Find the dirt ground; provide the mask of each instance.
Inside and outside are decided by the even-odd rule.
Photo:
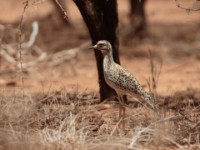
[[[199,50],[200,46],[199,41],[200,34],[198,28],[200,23],[199,20],[199,12],[193,12],[188,14],[185,10],[178,9],[173,1],[151,1],[147,2],[146,6],[147,22],[148,20],[147,34],[143,39],[135,38],[126,40],[123,38],[123,34],[128,27],[128,3],[125,1],[119,1],[119,20],[120,54],[121,64],[136,76],[141,83],[145,86],[147,85],[147,81],[150,76],[150,69],[149,64],[148,51],[151,50],[154,54],[157,66],[158,66],[162,63],[161,73],[159,78],[158,87],[158,93],[161,95],[169,95],[177,91],[181,91],[189,88],[200,89],[199,78],[200,59]],[[75,5],[69,1],[67,9],[69,18],[73,27],[67,27],[60,21],[56,12],[52,12],[54,8],[51,3],[46,2],[30,5],[27,9],[24,18],[24,34],[26,35],[23,40],[27,41],[31,31],[31,21],[35,20],[39,20],[39,34],[37,37],[35,45],[39,46],[44,51],[50,53],[80,46],[83,43],[90,40],[87,30]],[[81,91],[86,90],[89,92],[98,92],[98,85],[96,67],[93,51],[85,49],[78,53],[76,58],[67,62],[62,63],[54,68],[49,67],[39,68],[36,67],[36,71],[25,76],[24,85],[30,90],[36,92],[44,87],[50,88],[48,87],[51,85],[52,90],[57,90],[61,87],[65,86],[69,90],[74,86],[78,86]],[[0,16],[0,20],[4,23],[16,23],[20,19],[23,8],[23,6],[20,1],[14,6],[13,1],[11,0],[0,6],[3,11]],[[6,80],[11,80],[17,83],[16,85],[20,86],[21,82],[17,76],[15,79],[9,78],[6,74]],[[182,2],[181,5],[189,6],[192,4]]]
[[[151,75],[150,66],[149,50],[151,50],[153,55],[156,68],[161,70],[157,84],[157,92],[160,99],[159,105],[163,105],[165,99],[173,111],[179,105],[178,100],[182,101],[181,106],[187,103],[185,99],[192,99],[194,104],[197,109],[193,114],[199,117],[200,87],[200,18],[199,20],[200,11],[190,12],[177,8],[175,1],[157,0],[148,0],[146,5],[147,27],[145,36],[141,37],[136,37],[127,39],[124,35],[130,27],[128,16],[129,10],[129,5],[127,0],[118,0],[119,16],[119,28],[118,32],[120,41],[120,56],[121,64],[137,77],[144,88],[148,90],[148,81]],[[16,67],[16,64],[9,63],[2,57],[0,57],[0,92],[8,96],[18,93],[24,92],[26,96],[30,94],[37,95],[43,94],[51,99],[51,96],[47,93],[55,92],[62,93],[63,89],[68,93],[81,93],[82,95],[89,94],[96,98],[98,97],[98,85],[96,64],[93,51],[85,48],[76,53],[74,57],[70,59],[57,64],[58,65],[52,65],[53,60],[48,59],[25,68],[21,74],[21,67]],[[48,56],[52,56],[57,53],[77,47],[89,41],[90,38],[84,23],[73,1],[67,1],[67,12],[71,26],[68,26],[62,22],[60,17],[53,4],[48,1],[37,1],[31,0],[24,14],[22,38],[22,43],[28,41],[32,30],[31,25],[33,21],[37,20],[39,24],[39,31],[32,48],[22,49],[22,64],[33,61],[38,58],[33,53],[34,46],[38,48]],[[19,51],[19,36],[16,34],[19,32],[18,25],[24,6],[21,1],[8,0],[6,1],[1,1],[0,9],[1,11],[0,15],[1,45],[6,44],[11,45]],[[180,0],[181,5],[185,7],[198,7],[200,2],[193,3]],[[171,147],[165,143],[160,149],[173,149],[176,147],[181,149],[179,144],[175,143],[175,147]],[[134,119],[136,121],[135,126],[139,126],[137,114]],[[146,124],[145,117],[139,119],[142,123]],[[30,51],[36,57],[30,57],[27,55]],[[150,149],[159,149],[155,142],[154,146]],[[106,114],[106,118],[112,118],[112,114]],[[134,112],[127,110],[132,114],[137,113],[137,108]],[[173,101],[172,97],[176,97],[176,102]],[[162,130],[159,124],[157,127]],[[107,130],[105,126],[103,130]],[[110,120],[105,120],[110,123]],[[164,135],[167,132],[163,131]],[[200,135],[198,131],[197,135]]]

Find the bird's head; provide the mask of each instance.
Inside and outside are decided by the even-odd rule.
[[[103,55],[107,55],[108,53],[112,51],[112,47],[109,41],[103,40],[99,40],[101,41],[98,41],[96,45],[89,47],[92,49],[96,49],[101,51]]]

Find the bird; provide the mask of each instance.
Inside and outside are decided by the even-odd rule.
[[[113,50],[111,45],[109,41],[105,40],[101,40],[96,43],[96,45],[90,47],[90,49],[95,49],[101,51],[101,52],[103,56],[103,69],[104,77],[106,82],[110,87],[114,89],[117,94],[117,98],[120,104],[119,115],[119,119],[123,119],[125,116],[125,102],[124,95],[136,96],[137,98],[142,99],[143,99],[143,101],[147,103],[147,104],[151,109],[155,109],[155,101],[154,97],[143,89],[143,88],[133,74],[132,74],[126,69],[120,65],[115,62],[113,58]]]

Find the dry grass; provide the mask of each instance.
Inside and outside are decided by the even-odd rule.
[[[127,111],[126,126],[126,130],[124,131],[118,127],[119,122],[117,117],[118,111],[117,103],[109,102],[102,104],[98,104],[98,97],[91,95],[83,95],[78,93],[74,94],[69,94],[64,89],[59,92],[57,92],[46,95],[25,95],[23,98],[19,93],[11,96],[0,95],[0,149],[67,149],[71,150],[114,149],[161,149],[165,147],[172,149],[196,149],[200,148],[199,144],[200,136],[200,111],[198,92],[193,90],[187,95],[193,95],[193,98],[189,99],[188,96],[182,93],[178,93],[166,100],[164,105],[161,101],[160,106],[162,108],[162,117],[157,120],[155,114],[142,107],[134,106],[130,105]],[[166,101],[170,102],[170,105],[166,105]]]

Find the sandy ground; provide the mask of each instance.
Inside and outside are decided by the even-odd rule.
[[[199,12],[188,13],[182,9],[178,9],[173,1],[152,1],[147,1],[146,10],[148,25],[148,35],[142,39],[129,39],[125,43],[122,36],[119,35],[120,39],[120,54],[121,64],[136,76],[141,83],[147,88],[147,81],[150,76],[150,68],[149,64],[148,51],[151,50],[155,57],[156,64],[158,67],[162,64],[161,72],[158,83],[158,93],[161,95],[169,95],[176,91],[181,91],[189,88],[200,89],[199,79],[200,80],[199,72],[200,67],[199,58],[200,60],[199,52],[200,46],[199,42],[200,38],[199,23]],[[52,13],[54,8],[52,4],[48,2],[39,3],[39,4],[31,2],[26,11],[24,18],[24,25],[26,30],[22,31],[27,35],[24,39],[24,41],[28,40],[31,27],[30,22],[34,20],[39,20],[40,31],[35,44],[41,48],[41,49],[50,53],[57,51],[76,47],[89,40],[89,36],[79,13],[79,12],[73,2],[69,1],[67,4],[68,16],[74,28],[66,27],[57,18],[57,13]],[[76,59],[64,63],[54,68],[47,67],[34,69],[27,75],[25,75],[24,86],[31,91],[36,92],[44,88],[55,90],[65,87],[69,90],[71,90],[78,86],[79,91],[98,92],[98,85],[95,58],[92,51],[86,49],[79,52]],[[5,2],[0,6],[3,13],[0,16],[0,20],[4,23],[9,23],[18,22],[23,9],[22,1],[18,1],[18,2],[10,0]],[[128,25],[128,9],[129,7],[127,1],[119,1],[119,34],[123,32]],[[13,79],[12,75],[10,79],[6,74],[6,79],[16,82],[16,85],[22,85],[18,75]],[[191,4],[184,1],[180,4],[184,6],[190,6]]]

